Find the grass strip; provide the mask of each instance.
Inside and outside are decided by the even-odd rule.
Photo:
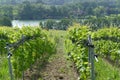
[[[95,71],[96,80],[120,80],[120,72],[117,67],[113,66],[108,62],[105,60],[101,58],[99,58],[99,62],[95,62],[95,69],[96,73]]]

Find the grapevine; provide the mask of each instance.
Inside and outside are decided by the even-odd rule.
[[[48,59],[48,57],[54,53],[55,53],[56,48],[56,44],[55,44],[54,40],[51,39],[48,35],[48,33],[44,33],[46,32],[41,29],[42,28],[36,27],[24,27],[20,29],[18,28],[1,28],[0,31],[1,32],[0,35],[1,38],[0,43],[2,46],[0,47],[2,51],[0,52],[5,53],[6,53],[6,50],[4,48],[7,42],[8,43],[11,45],[11,51],[13,55],[11,58],[11,60],[13,68],[14,75],[16,79],[22,77],[22,72],[28,70],[26,69],[31,68],[32,65],[36,63],[35,62],[39,59],[39,60],[43,61],[47,59]],[[23,35],[24,39],[22,42],[21,39]],[[5,45],[2,45],[3,44]]]

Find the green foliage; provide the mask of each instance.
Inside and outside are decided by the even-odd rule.
[[[14,34],[14,31],[18,29],[13,29],[9,27],[0,27],[0,46],[1,44],[0,49],[0,54],[5,54],[6,52],[5,48],[6,44],[7,41],[9,44],[9,38],[10,34]]]
[[[57,24],[58,29],[62,30],[66,30],[68,27],[72,25],[72,19],[61,19],[59,23],[58,21],[58,26]]]
[[[53,5],[62,5],[68,3],[75,3],[80,1],[78,0],[29,0],[30,2],[35,3],[39,3]],[[16,1],[18,0],[12,0],[6,1],[0,0],[0,4],[13,4],[13,5],[22,3],[23,2],[28,0],[22,0]]]
[[[33,15],[33,9],[31,8],[33,8],[31,4],[29,4],[31,3],[27,1],[25,2],[24,2],[20,9],[18,13],[18,17],[21,19],[25,20],[29,20],[33,19],[32,13]]]
[[[2,5],[4,6],[0,5],[0,17],[7,17],[11,19],[13,19],[13,6],[9,5]]]
[[[4,17],[0,19],[0,26],[10,26],[8,27],[12,26],[11,20],[9,18],[5,17]]]
[[[44,28],[44,26],[42,22],[39,23],[39,24],[41,28]]]
[[[89,72],[90,70],[88,63],[88,50],[86,45],[85,47],[85,40],[87,40],[87,35],[88,37],[89,31],[90,29],[86,26],[81,26],[77,24],[75,25],[74,26],[74,27],[69,29],[67,37],[67,40],[65,42],[66,50],[68,54],[68,55],[74,62],[77,68],[79,73],[80,73],[80,80],[88,80],[90,77],[89,78],[90,74]]]
[[[120,39],[120,29],[116,27],[109,27],[111,28],[106,28],[100,29],[95,32],[93,32],[92,36],[94,40],[94,43],[96,47],[95,49],[96,53],[97,53],[105,57],[106,57],[115,62],[115,64],[119,62],[119,57],[120,57],[119,53],[120,47],[120,41],[119,43]],[[119,65],[118,63],[117,65]]]
[[[0,16],[6,16],[10,18],[11,19],[19,19],[24,20],[28,19],[26,20],[33,19],[31,20],[48,19],[54,19],[71,18],[83,18],[81,19],[88,18],[90,16],[95,16],[99,17],[103,16],[101,17],[112,15],[116,15],[120,13],[120,9],[119,8],[120,6],[117,4],[120,4],[119,1],[114,1],[116,0],[112,1],[112,0],[107,1],[101,0],[103,1],[99,1],[91,0],[93,1],[86,0],[82,1],[84,0],[78,1],[80,0],[51,0],[53,1],[49,0],[45,1],[41,0],[28,0],[30,1],[22,0],[18,1],[12,0],[8,1],[1,1],[0,3],[3,5],[0,5]],[[59,6],[55,6],[58,5],[63,4],[65,3],[70,3],[72,4],[67,4]],[[49,4],[54,4],[52,5],[47,5]],[[17,4],[20,3],[22,4]],[[55,4],[57,5],[54,5]]]
[[[50,19],[45,22],[44,23],[40,22],[40,26],[43,28],[52,29],[65,30],[70,26],[72,25],[72,19],[62,19],[58,21],[59,20],[54,20]]]
[[[0,71],[1,69],[0,74],[0,79],[3,80],[10,80],[8,67],[8,58],[7,60],[6,56],[2,55],[0,55]]]
[[[41,62],[39,63],[41,63],[47,60],[49,57],[50,56],[56,51],[56,46],[55,41],[50,38],[49,39],[48,32],[44,31],[42,31],[42,29],[38,27],[24,27],[20,29],[18,28],[14,29],[16,28],[11,29],[13,28],[8,29],[6,28],[1,28],[1,38],[4,38],[2,39],[1,39],[0,44],[5,44],[1,46],[1,51],[6,53],[5,49],[3,49],[5,46],[6,42],[12,43],[11,44],[16,42],[21,39],[21,36],[24,35],[25,37],[25,42],[20,44],[17,46],[11,48],[11,53],[12,51],[13,55],[11,58],[13,69],[14,74],[16,78],[20,78],[22,75],[22,71],[24,71],[28,69],[29,68],[31,68],[34,63],[39,59]]]
[[[92,16],[87,19],[83,19],[83,21],[81,18],[80,22],[79,20],[80,24],[84,25],[88,25],[89,26],[94,30],[95,30],[105,27],[111,27],[109,26],[115,27],[119,27],[120,25],[119,21],[120,23],[120,15],[112,15],[108,16],[100,17]]]
[[[120,29],[116,27],[112,27],[108,28],[99,29],[96,31],[90,32],[93,31],[89,28],[91,27],[76,25],[73,26],[73,27],[68,30],[68,33],[67,38],[65,42],[66,50],[68,54],[69,57],[74,61],[77,68],[80,74],[80,79],[83,80],[87,80],[91,77],[89,77],[90,71],[89,73],[90,68],[88,61],[88,49],[86,45],[87,44],[87,40],[88,34],[91,34],[92,36],[93,42],[95,46],[95,53],[97,53],[101,57],[106,59],[112,62],[115,66],[119,66],[120,64],[119,65],[120,59],[120,41],[119,43],[120,39]],[[116,77],[113,77],[113,79],[116,79]],[[99,79],[101,80],[103,78]]]
[[[43,24],[45,24],[45,28],[52,29],[53,29],[56,23],[54,20],[48,20]]]

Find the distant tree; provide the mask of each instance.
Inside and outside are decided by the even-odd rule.
[[[33,19],[33,11],[31,3],[29,1],[25,1],[25,3],[24,1],[20,9],[18,14],[19,18],[25,20],[29,20]]]
[[[0,14],[2,17],[5,16],[11,18],[9,19],[13,19],[13,7],[9,5],[4,5],[6,6],[0,6]]]
[[[0,26],[12,26],[11,20],[7,17],[2,17],[4,18],[0,18]]]
[[[44,28],[44,26],[42,22],[40,22],[39,25],[41,28]]]
[[[36,3],[45,3],[41,0],[36,0]]]
[[[49,13],[52,18],[56,18],[57,16],[57,8],[55,6],[51,6],[50,9],[50,13]]]
[[[58,24],[58,29],[62,30],[66,30],[71,24],[72,26],[72,20],[68,19],[62,19]]]
[[[32,12],[33,19],[43,19],[47,18],[47,14],[49,14],[49,10],[45,10],[47,9],[41,4],[36,4],[38,5],[33,5]],[[48,11],[48,12],[47,13],[47,11]]]
[[[45,24],[45,28],[52,29],[55,27],[53,26],[57,23],[53,20],[50,19],[46,21]]]
[[[17,1],[15,0],[11,0],[11,4],[15,5]]]
[[[105,8],[103,6],[99,6],[97,7],[93,10],[96,16],[99,17],[100,17],[105,14]]]

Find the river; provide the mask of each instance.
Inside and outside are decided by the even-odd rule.
[[[39,24],[41,21],[44,25],[44,22],[48,20],[49,19],[46,19],[42,20],[12,20],[12,26],[15,27],[19,27],[20,28],[24,26],[39,26]],[[58,22],[61,20],[54,19],[51,20],[56,20],[54,21]]]
[[[39,26],[40,20],[14,20],[13,19],[12,24],[13,27],[17,27],[21,28],[23,26]],[[43,20],[42,20],[43,22],[45,21]]]

